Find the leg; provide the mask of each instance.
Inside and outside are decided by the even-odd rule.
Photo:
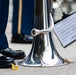
[[[7,40],[5,33],[7,23],[8,17],[8,10],[9,4],[9,0],[1,0],[0,3],[1,1],[0,5],[1,3],[0,8],[0,53],[3,53],[1,54],[8,56],[6,57],[11,57],[15,59],[20,59],[24,57],[25,55],[25,53],[21,50],[17,50],[15,51],[9,48]]]
[[[0,2],[0,50],[3,49],[8,48],[8,44],[7,39],[5,33],[7,23],[8,17],[8,12],[9,0],[5,1],[7,0],[0,0],[1,4]]]
[[[12,63],[14,63],[14,59],[9,57],[8,59],[5,55],[4,56],[1,52],[1,49],[4,49],[8,47],[8,44],[7,39],[5,34],[6,24],[7,26],[8,13],[9,0],[5,1],[7,0],[0,0],[0,68],[10,68]]]
[[[28,0],[22,0],[20,3],[20,0],[13,0],[13,15],[12,28],[12,36],[13,34],[11,42],[14,43],[32,43],[33,38],[31,36],[27,36],[31,34],[31,30],[34,26],[34,1]],[[29,13],[30,11],[30,15]]]

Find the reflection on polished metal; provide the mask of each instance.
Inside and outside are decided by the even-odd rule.
[[[50,18],[51,20],[50,21],[51,23],[49,28],[40,30],[35,28],[33,28],[31,32],[32,36],[36,36],[40,34],[45,33],[51,32],[52,28],[53,30],[54,25],[53,18],[52,19],[52,14],[50,12]]]
[[[35,0],[35,19],[34,17],[35,21],[35,26],[33,27],[39,30],[37,31],[41,31],[40,33],[38,32],[37,36],[34,37],[34,39],[31,51],[29,54],[23,61],[19,62],[19,65],[26,66],[57,66],[61,65],[66,64],[66,63],[62,57],[60,56],[56,50],[56,48],[54,46],[52,37],[51,32],[52,27],[48,27],[51,25],[49,24],[52,24],[53,27],[53,25],[55,23],[50,23],[53,22],[51,17],[50,19],[50,8],[48,8],[52,6],[49,6],[53,4],[49,4],[51,3],[49,1],[51,0]],[[47,30],[50,30],[50,33],[47,33]],[[44,31],[42,33],[41,29],[42,30]],[[51,22],[50,21],[51,19]]]
[[[54,9],[59,7],[59,4],[60,6],[63,1],[64,0],[62,0],[53,0],[53,7]]]

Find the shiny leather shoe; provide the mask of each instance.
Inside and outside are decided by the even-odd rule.
[[[18,43],[27,44],[31,44],[33,40],[33,37],[29,35],[28,35],[16,34],[18,35],[13,35],[11,41],[11,43]]]
[[[16,59],[22,59],[26,56],[24,51],[20,50],[14,50],[10,48],[8,48],[0,50],[0,54],[1,53],[6,56],[9,57]]]
[[[13,63],[14,64],[15,64],[14,59],[9,57],[7,57],[4,55],[0,53],[0,68],[11,68]]]

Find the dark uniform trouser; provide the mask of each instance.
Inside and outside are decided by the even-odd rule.
[[[8,17],[8,10],[9,4],[9,0],[0,0],[0,50],[3,49],[8,48],[8,44],[7,39],[5,33],[7,23]]]
[[[13,14],[12,27],[12,34],[29,34],[27,35],[31,34],[31,30],[34,26],[34,0],[13,0]],[[21,2],[20,3],[20,1],[21,1]]]

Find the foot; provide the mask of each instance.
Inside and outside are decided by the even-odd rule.
[[[23,59],[25,56],[25,52],[21,50],[14,50],[10,48],[8,48],[0,50],[0,54],[1,53],[6,56],[9,57],[16,59]]]
[[[13,35],[11,41],[11,43],[17,43],[28,44],[32,43],[33,39],[33,37],[28,35],[24,35],[20,34],[20,36],[18,33],[17,35]]]
[[[11,68],[13,63],[14,64],[15,64],[14,59],[9,57],[7,57],[4,55],[0,53],[0,68]]]

